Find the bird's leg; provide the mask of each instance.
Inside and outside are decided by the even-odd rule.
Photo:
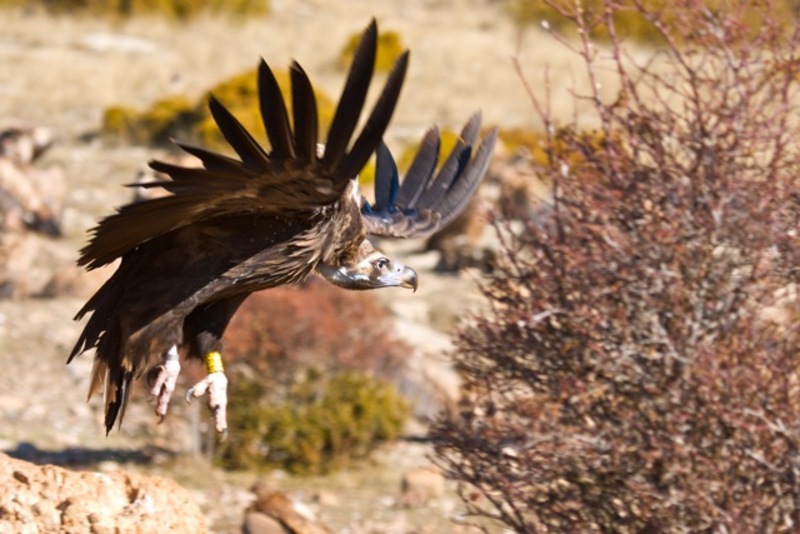
[[[186,402],[190,402],[192,397],[199,397],[208,393],[208,405],[214,417],[216,431],[224,436],[227,432],[227,420],[226,416],[227,402],[227,387],[228,381],[225,375],[220,352],[216,351],[211,351],[205,354],[205,361],[208,374],[205,378],[187,390],[185,397]]]
[[[179,354],[176,346],[172,346],[163,356],[162,361],[150,374],[151,394],[157,397],[157,402],[155,412],[159,418],[159,422],[163,422],[166,415],[169,402],[171,395],[175,388],[180,369]]]

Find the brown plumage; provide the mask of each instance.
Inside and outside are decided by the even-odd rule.
[[[200,358],[212,351],[221,351],[221,336],[241,302],[253,291],[301,281],[314,272],[345,289],[365,289],[395,286],[416,287],[416,272],[385,257],[367,241],[368,234],[398,237],[426,236],[450,221],[466,204],[486,170],[497,132],[489,133],[471,159],[481,121],[477,114],[462,131],[463,139],[434,176],[439,147],[438,132],[430,130],[401,188],[394,163],[381,141],[397,101],[408,63],[408,52],[398,58],[366,123],[351,143],[367,93],[375,62],[377,31],[374,19],[362,37],[326,140],[323,154],[318,156],[317,109],[309,79],[296,62],[291,67],[293,114],[291,128],[286,105],[270,68],[262,60],[258,75],[261,112],[271,147],[268,153],[215,98],[208,105],[220,129],[240,159],[235,159],[179,142],[179,146],[202,161],[203,168],[186,168],[156,161],[149,165],[172,179],[143,185],[166,189],[171,195],[124,206],[93,229],[90,243],[83,250],[78,263],[91,269],[122,259],[116,272],[80,310],[75,319],[91,315],[68,360],[93,347],[96,351],[89,396],[105,388],[107,431],[123,416],[131,381],[160,366],[174,346],[186,357]],[[369,206],[358,192],[356,176],[376,150],[378,159],[376,205]]]

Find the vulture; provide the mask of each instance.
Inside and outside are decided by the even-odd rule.
[[[76,314],[76,321],[91,314],[66,363],[85,351],[95,349],[88,397],[104,391],[106,433],[122,421],[134,379],[146,377],[155,401],[155,414],[163,421],[184,358],[205,361],[208,376],[187,391],[185,399],[207,395],[218,433],[226,432],[227,381],[222,364],[222,336],[232,316],[250,293],[285,284],[298,284],[314,273],[343,289],[362,290],[390,287],[418,288],[417,273],[373,247],[368,237],[418,238],[430,235],[451,222],[467,204],[487,170],[498,132],[490,130],[479,143],[481,120],[478,112],[466,123],[452,151],[439,163],[440,135],[435,127],[427,131],[401,185],[396,165],[382,139],[398,99],[408,65],[408,50],[397,59],[370,114],[358,129],[376,58],[377,28],[374,18],[362,34],[324,143],[319,142],[317,105],[309,78],[296,61],[290,66],[291,109],[287,105],[272,71],[263,58],[258,69],[259,106],[270,147],[267,151],[217,99],[209,97],[209,110],[236,157],[219,154],[191,144],[175,143],[202,162],[202,167],[192,168],[153,160],[148,165],[169,178],[143,184],[149,188],[164,188],[168,195],[122,206],[92,229],[89,242],[81,251],[78,264],[90,270],[120,260],[116,271]],[[359,192],[358,174],[374,153],[376,160],[375,199],[371,205]]]

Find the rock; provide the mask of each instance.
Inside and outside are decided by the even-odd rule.
[[[401,483],[401,494],[400,502],[406,506],[419,506],[426,505],[431,499],[440,498],[445,495],[445,481],[443,476],[433,468],[427,467],[412,468],[404,474]]]
[[[206,521],[190,494],[173,481],[159,477],[119,471],[109,474],[72,471],[52,465],[35,465],[0,453],[0,520],[0,533],[23,532],[125,532],[138,533],[157,532],[198,533],[207,532]]]
[[[52,144],[54,136],[49,129],[38,127],[20,128],[0,130],[0,211],[3,217],[3,229],[25,228],[55,237],[61,235],[60,222],[66,188],[66,182],[64,174],[60,167],[56,166],[44,169],[32,165]]]
[[[159,47],[154,41],[129,35],[100,32],[96,32],[84,36],[78,44],[79,47],[97,53],[102,53],[115,52],[133,54],[151,54],[159,51]]]
[[[66,297],[64,296],[87,298],[100,288],[116,269],[118,265],[116,261],[112,264],[88,271],[74,264],[70,264],[63,266],[52,274],[40,290],[35,294],[39,297],[48,298]]]
[[[312,497],[313,502],[319,505],[324,507],[328,507],[332,508],[340,505],[340,498],[334,492],[330,491],[318,490]]]
[[[245,532],[261,534],[283,533],[292,534],[330,534],[331,531],[321,524],[306,507],[299,503],[293,501],[285,493],[271,489],[267,483],[260,481],[253,486],[252,490],[256,495],[256,499],[246,512],[243,532],[247,528],[254,529]],[[274,526],[266,519],[271,519],[277,522],[284,530],[270,530]],[[262,527],[264,530],[255,530]]]
[[[55,139],[55,134],[50,128],[21,123],[6,126],[0,133],[0,156],[7,158],[17,164],[23,165],[32,163],[51,147]]]
[[[244,522],[242,526],[242,534],[285,534],[289,531],[277,520],[261,512],[250,511],[246,513]]]

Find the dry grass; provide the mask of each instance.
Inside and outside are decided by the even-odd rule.
[[[0,11],[0,23],[6,29],[0,39],[0,69],[15,74],[0,81],[0,118],[13,116],[53,126],[64,135],[74,135],[98,128],[103,108],[117,104],[144,107],[169,94],[178,92],[194,98],[218,81],[255,65],[260,55],[279,68],[294,58],[302,63],[314,81],[333,97],[340,93],[343,75],[336,61],[350,34],[361,29],[375,13],[382,29],[397,31],[412,51],[412,64],[391,135],[404,141],[419,134],[421,129],[436,121],[455,128],[474,110],[482,108],[487,122],[509,126],[533,126],[531,108],[510,59],[519,51],[520,62],[535,84],[541,77],[543,64],[548,64],[555,95],[586,85],[579,64],[540,30],[530,28],[519,46],[515,27],[499,6],[462,0],[458,2],[473,9],[435,8],[416,1],[400,8],[387,5],[374,6],[364,1],[312,7],[308,13],[277,4],[269,18],[238,22],[204,16],[180,25],[160,20],[139,18],[113,24],[99,19],[52,18],[41,14],[25,16],[13,11]],[[150,52],[119,49],[93,50],[89,42],[104,33],[135,39]],[[555,113],[567,119],[574,114],[571,102]]]

